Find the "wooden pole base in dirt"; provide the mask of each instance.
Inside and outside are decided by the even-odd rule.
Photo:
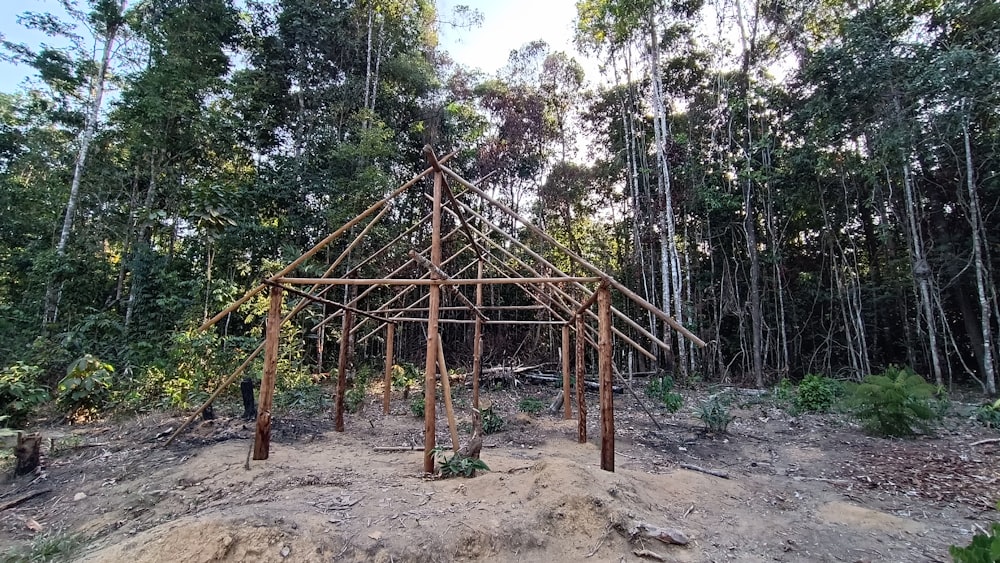
[[[396,323],[387,323],[386,343],[383,396],[383,408],[385,415],[390,413],[391,388],[392,382],[392,370],[394,363],[394,342]]]
[[[587,443],[587,410],[584,392],[585,387],[584,383],[585,373],[585,343],[586,339],[585,326],[585,320],[583,314],[577,314],[576,320],[575,361],[575,371],[576,375],[575,382],[578,416],[578,439],[579,443]]]
[[[601,469],[614,472],[615,456],[615,434],[613,404],[613,392],[611,310],[611,300],[610,289],[603,283],[598,290],[599,328],[599,367],[600,389],[601,429]]]
[[[343,309],[342,330],[338,366],[338,380],[335,401],[335,431],[340,432],[344,432],[344,403],[347,385],[347,371],[349,356],[349,351],[350,335],[353,323],[353,312],[348,309]]]
[[[562,344],[561,351],[563,386],[563,393],[562,400],[564,408],[564,419],[568,420],[572,419],[572,411],[570,395],[570,328],[567,324],[562,327]]]
[[[268,460],[271,429],[271,412],[276,380],[277,357],[279,345],[283,291],[282,287],[270,286],[269,310],[266,324],[264,369],[259,396],[259,402],[253,454],[253,460]]]

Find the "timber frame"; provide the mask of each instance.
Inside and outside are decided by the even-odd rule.
[[[668,354],[671,346],[612,306],[612,291],[616,291],[702,348],[704,342],[656,307],[457,173],[445,165],[455,152],[438,159],[430,145],[422,150],[429,167],[373,205],[206,322],[198,330],[205,331],[258,294],[268,288],[269,306],[264,340],[167,441],[167,445],[240,376],[263,350],[264,362],[252,459],[268,459],[280,326],[315,301],[336,310],[314,328],[319,329],[339,316],[341,329],[334,425],[337,432],[344,432],[344,399],[353,340],[362,341],[385,330],[384,413],[389,412],[395,334],[400,322],[426,322],[425,398],[435,398],[439,374],[453,449],[458,452],[459,441],[451,399],[447,367],[439,326],[446,322],[474,323],[472,407],[479,408],[479,383],[482,367],[483,325],[531,322],[560,326],[564,418],[572,419],[570,363],[574,359],[576,381],[583,381],[586,344],[597,350],[600,406],[601,468],[614,472],[614,422],[612,384],[617,371],[613,364],[614,338],[654,361],[656,356],[614,325],[616,320]],[[335,278],[334,273],[392,206],[393,200],[428,176],[434,178],[430,212],[403,233]],[[537,305],[529,307],[547,311],[555,321],[492,320],[487,313],[508,308],[483,305],[483,288],[494,284],[518,285]],[[466,195],[478,197],[479,203],[496,209],[569,258],[576,270],[590,275],[570,276],[484,216],[476,207],[460,199]],[[431,223],[430,245],[422,250],[410,249],[407,262],[380,278],[358,278],[357,273],[413,233],[429,219]],[[303,263],[372,216],[370,221],[319,278],[289,276]],[[434,466],[436,399],[425,402],[424,472],[432,473]],[[586,406],[582,385],[575,386],[579,442],[586,442]],[[497,236],[542,265],[550,275],[544,275],[495,240]],[[468,244],[445,259],[442,241],[457,238],[461,232]],[[390,288],[396,295],[373,307],[364,299],[378,288]],[[393,306],[417,288],[427,286],[427,293],[406,306]],[[441,319],[441,310],[468,310],[472,319]],[[441,307],[441,288],[454,294],[461,307]],[[460,226],[442,235],[442,216],[447,212]],[[449,273],[445,268],[472,250],[473,260]],[[300,298],[286,315],[281,314],[285,294]],[[344,289],[345,303],[324,296],[337,287]],[[379,323],[374,330],[357,339],[358,330],[368,321]],[[460,286],[475,286],[474,301],[460,292]],[[419,277],[400,277],[416,267],[425,272]],[[451,188],[452,182],[465,190],[457,195]],[[571,358],[571,339],[575,333],[575,350]],[[488,266],[492,277],[485,277]]]

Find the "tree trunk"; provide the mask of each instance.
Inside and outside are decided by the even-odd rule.
[[[980,323],[982,335],[982,357],[980,363],[984,370],[985,390],[991,397],[997,394],[994,357],[992,341],[992,317],[990,303],[990,297],[987,292],[987,280],[988,274],[983,256],[982,228],[980,216],[981,212],[975,179],[968,123],[964,121],[962,125],[963,140],[965,153],[966,178],[969,200],[969,219],[971,224],[977,292],[980,308]]]
[[[79,138],[79,147],[74,169],[70,192],[60,236],[55,249],[57,258],[61,262],[65,255],[76,209],[79,202],[79,191],[88,153],[100,116],[107,74],[117,33],[120,27],[120,19],[109,20],[105,35],[101,62],[92,78],[90,100],[85,124]],[[52,279],[47,284],[44,305],[43,326],[56,321],[61,284]],[[119,14],[123,13],[127,5],[127,0],[120,0]]]

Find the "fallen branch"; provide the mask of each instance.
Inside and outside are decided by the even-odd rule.
[[[970,446],[976,446],[980,445],[996,443],[1000,443],[1000,438],[992,438],[980,440],[970,444]]]
[[[21,497],[6,503],[0,506],[0,511],[4,511],[8,509],[16,507],[33,498],[51,492],[53,489],[42,489],[27,494]]]
[[[637,549],[633,550],[633,554],[638,557],[641,557],[653,559],[657,561],[666,561],[666,559],[662,556],[657,553],[647,549]]]
[[[678,465],[684,469],[693,471],[700,472],[721,478],[725,479],[729,479],[729,474],[723,471],[704,468],[694,465],[686,463],[682,463]]]

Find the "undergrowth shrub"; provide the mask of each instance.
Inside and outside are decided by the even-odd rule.
[[[368,384],[375,376],[375,371],[370,365],[362,365],[355,374],[352,388],[347,390],[345,394],[345,406],[348,412],[355,413],[359,412],[363,406],[367,391]]]
[[[0,371],[0,425],[15,427],[19,427],[23,425],[28,417],[36,407],[49,400],[49,391],[38,382],[44,373],[40,367],[18,362]]]
[[[853,391],[850,401],[850,407],[865,429],[874,434],[897,437],[913,436],[918,432],[929,433],[933,427],[933,423],[939,416],[939,411],[936,407],[935,398],[936,389],[908,367],[900,368],[890,365],[882,375],[868,375]]]
[[[476,470],[490,471],[489,467],[480,459],[472,457],[465,457],[458,453],[448,457],[446,448],[437,445],[432,451],[438,462],[438,469],[439,475],[443,478],[462,476],[463,477],[470,477],[474,476]]]
[[[418,367],[412,363],[404,362],[405,363],[393,365],[391,373],[391,388],[402,390],[404,399],[409,397],[410,391],[416,384],[424,378]]]
[[[543,410],[544,406],[543,402],[540,399],[532,397],[527,397],[520,400],[518,406],[519,411],[530,414],[537,414]]]
[[[421,418],[425,417],[425,401],[423,397],[415,397],[410,400],[409,404],[410,410],[414,417]]]
[[[977,408],[973,415],[976,421],[988,428],[996,429],[1000,429],[1000,399],[991,404],[983,405]]]
[[[505,425],[505,421],[499,414],[494,411],[492,406],[480,410],[483,432],[485,434],[492,434],[501,431]]]
[[[656,401],[670,412],[677,412],[683,404],[683,396],[673,391],[674,387],[674,382],[672,377],[668,375],[662,375],[650,379],[645,388],[645,394]]]
[[[729,425],[735,418],[729,411],[730,398],[723,394],[719,394],[711,397],[705,401],[701,402],[697,409],[697,416],[705,425],[708,430],[713,433],[725,433]]]
[[[90,354],[86,354],[72,363],[67,367],[67,375],[57,385],[57,399],[60,405],[75,412],[82,410],[98,410],[103,407],[109,398],[112,382],[113,366]]]
[[[835,404],[837,383],[833,380],[824,376],[815,374],[807,374],[799,385],[795,396],[794,403],[796,409],[802,412],[826,412]]]
[[[969,545],[965,547],[951,546],[949,552],[955,563],[995,563],[1000,561],[1000,523],[993,523],[991,529],[982,534],[975,534]],[[997,510],[1000,510],[1000,503],[997,503]]]
[[[82,535],[63,533],[49,532],[40,534],[33,539],[30,545],[17,549],[12,548],[0,554],[0,562],[7,563],[34,563],[64,561],[71,560],[74,554],[84,544]]]

